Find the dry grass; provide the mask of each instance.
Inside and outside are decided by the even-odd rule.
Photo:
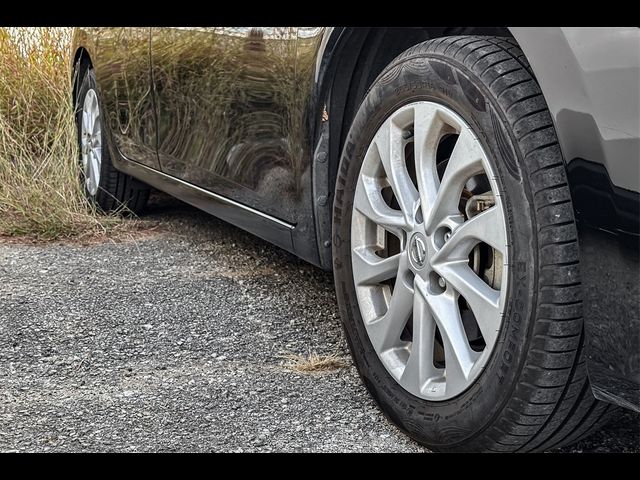
[[[117,217],[98,215],[84,200],[81,186],[75,126],[71,101],[71,54],[69,46],[72,29],[64,28],[0,28],[0,236],[18,236],[45,240],[102,235],[122,223]]]
[[[296,372],[305,373],[318,373],[335,371],[349,366],[343,358],[335,354],[327,355],[319,355],[315,352],[307,356],[297,355],[289,355],[285,357],[287,361],[284,366],[288,369]]]

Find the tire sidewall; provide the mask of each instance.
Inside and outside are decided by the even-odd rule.
[[[511,397],[525,362],[534,321],[537,252],[535,223],[533,218],[531,193],[518,144],[507,126],[506,115],[495,98],[477,76],[458,61],[435,54],[424,53],[419,56],[402,59],[386,69],[373,84],[357,113],[344,145],[336,185],[334,204],[333,244],[334,272],[338,301],[348,342],[359,372],[364,382],[385,413],[411,437],[442,450],[462,445],[471,450],[481,443],[478,438]],[[364,155],[375,133],[389,115],[402,106],[417,101],[433,101],[452,109],[470,125],[486,152],[495,174],[503,205],[507,226],[509,269],[503,324],[494,349],[483,371],[471,387],[456,397],[442,402],[431,402],[411,395],[396,383],[379,359],[370,341],[360,314],[352,274],[350,236],[354,193]]]

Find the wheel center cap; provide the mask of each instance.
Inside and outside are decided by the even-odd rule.
[[[416,232],[411,238],[409,245],[409,258],[412,265],[415,269],[421,269],[425,266],[427,259],[427,241],[426,236],[419,232]]]

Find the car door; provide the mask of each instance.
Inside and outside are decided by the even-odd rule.
[[[187,27],[183,28],[153,28],[151,37],[152,69],[158,119],[158,153],[162,171],[285,221],[295,222],[294,198],[300,198],[302,154],[298,137],[302,132],[303,115],[296,106],[296,29],[291,27],[276,28],[222,27]]]
[[[94,28],[91,36],[94,40],[94,65],[105,117],[111,128],[112,136],[119,151],[127,158],[155,168],[159,168],[156,146],[157,141],[155,115],[150,78],[150,58],[149,45],[150,29],[146,27],[126,27],[122,28]]]

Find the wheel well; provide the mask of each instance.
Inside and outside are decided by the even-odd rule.
[[[340,43],[336,48],[334,65],[328,69],[329,83],[326,96],[320,98],[328,98],[327,105],[331,123],[330,130],[329,163],[331,170],[328,177],[332,183],[328,189],[332,193],[342,147],[352,121],[368,89],[385,67],[396,57],[407,49],[417,44],[430,39],[456,35],[512,36],[506,27],[411,27],[409,28],[362,28],[344,29]]]
[[[87,69],[92,68],[92,62],[88,52],[85,48],[79,46],[74,55],[72,71],[73,99],[73,105],[76,104],[77,93],[80,87],[80,83]]]

